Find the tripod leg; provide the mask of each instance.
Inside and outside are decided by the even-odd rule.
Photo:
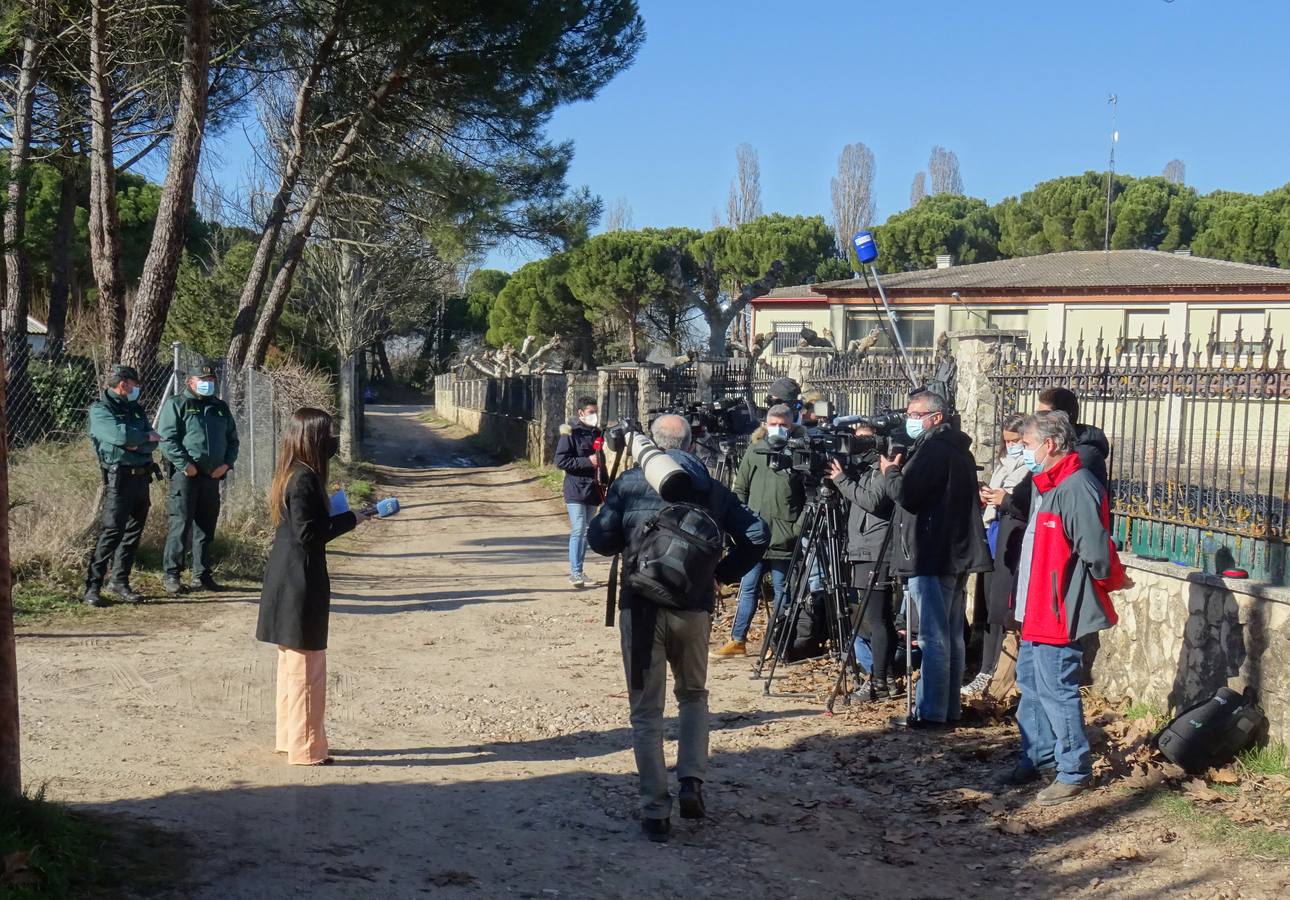
[[[906,587],[904,591],[905,607],[906,655],[905,663],[906,673],[906,720],[907,722],[913,717],[914,695],[912,656],[912,624],[913,618],[912,611],[913,597]]]
[[[785,598],[778,611],[773,608],[767,619],[767,625],[758,659],[753,671],[753,678],[761,677],[768,654],[778,632],[782,627],[785,615],[789,607],[789,598],[793,589],[791,580],[796,569],[800,564],[800,559],[805,551],[800,544],[794,547],[786,577]],[[808,508],[806,526],[808,530],[813,527],[814,513]]]

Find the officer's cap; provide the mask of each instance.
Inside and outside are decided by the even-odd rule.
[[[122,364],[115,364],[111,370],[111,384],[115,385],[128,380],[138,382],[140,378],[138,371],[134,368],[130,366]]]
[[[199,378],[213,378],[217,377],[216,366],[209,364],[202,364],[191,368],[189,372],[190,377]]]

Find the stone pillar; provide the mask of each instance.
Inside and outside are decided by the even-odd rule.
[[[957,364],[955,405],[961,417],[961,428],[973,441],[972,448],[978,464],[988,467],[993,465],[998,449],[998,403],[994,386],[989,377],[998,367],[1001,344],[1025,336],[1027,332],[992,329],[977,329],[950,333],[951,349]]]
[[[606,408],[606,399],[608,395],[608,387],[609,371],[603,367],[597,370],[597,385],[595,394],[598,408],[603,412]],[[572,398],[571,403],[576,403],[576,398]]]
[[[703,358],[695,360],[693,364],[695,368],[696,383],[695,396],[696,401],[706,403],[719,399],[715,394],[713,387],[713,374],[715,366],[724,361],[716,358]]]
[[[534,436],[537,442],[536,453],[530,453],[531,460],[538,465],[553,465],[555,448],[559,438],[559,427],[565,420],[565,407],[567,402],[568,380],[564,374],[542,374],[541,379],[541,403],[535,411],[536,425]]]
[[[651,416],[651,410],[657,410],[661,405],[660,393],[657,388],[656,377],[664,367],[653,363],[641,363],[636,367],[638,404],[637,409],[642,426],[646,426]]]
[[[785,355],[787,363],[787,376],[796,381],[806,391],[812,375],[817,367],[821,367],[835,355],[835,351],[826,348],[807,347],[790,349]]]

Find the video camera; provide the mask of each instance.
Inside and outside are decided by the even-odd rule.
[[[896,438],[904,436],[904,415],[901,411],[889,410],[869,416],[834,417],[832,403],[821,401],[814,404],[813,412],[817,423],[806,437],[791,438],[781,447],[772,447],[767,451],[771,468],[776,471],[793,470],[815,481],[829,476],[832,461],[838,461],[848,473],[859,474],[868,463],[866,455],[875,451],[881,455],[891,457],[907,451],[907,446]],[[873,430],[873,435],[857,435],[852,430],[859,425]]]
[[[904,442],[905,434],[905,414],[898,410],[888,410],[869,416],[858,416],[839,421],[852,428],[863,427],[871,429],[875,434],[854,436],[864,449],[860,452],[875,450],[881,455],[892,458],[907,451],[908,447]]]

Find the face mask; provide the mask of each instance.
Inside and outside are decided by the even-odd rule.
[[[1009,458],[1016,459],[1022,458],[1024,449],[1023,445],[1019,444],[1009,444],[1007,447],[1007,455]]]
[[[1036,460],[1035,451],[1029,448],[1023,448],[1022,457],[1026,468],[1033,474],[1038,474],[1042,472],[1044,468],[1043,464]]]
[[[327,449],[329,458],[335,457],[338,455],[340,448],[340,440],[338,436],[330,436]]]
[[[925,431],[922,418],[911,417],[906,419],[905,424],[905,429],[908,436],[912,439],[917,440]]]
[[[595,428],[598,426],[598,414],[593,412],[579,418],[581,422],[588,427]]]
[[[196,383],[195,391],[199,396],[206,397],[214,396],[216,389],[216,385],[214,381],[208,380],[201,380]]]
[[[767,426],[767,442],[770,446],[775,447],[783,446],[787,441],[788,437],[788,427],[780,425]]]
[[[136,385],[127,392],[126,397],[127,400],[132,402],[137,401],[141,393],[140,386]]]

